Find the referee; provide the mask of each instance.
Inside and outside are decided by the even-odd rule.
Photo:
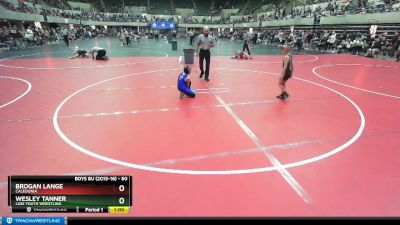
[[[213,46],[214,48],[215,38],[210,35],[209,34],[209,29],[206,25],[203,29],[203,34],[199,35],[197,42],[197,51],[200,59],[199,63],[201,72],[200,77],[201,79],[205,74],[205,80],[209,82],[209,75],[210,61],[211,59],[210,50]],[[204,73],[204,68],[203,64],[205,58],[206,62],[206,69]]]
[[[251,55],[250,50],[248,45],[249,45],[250,40],[250,36],[249,32],[245,32],[243,35],[244,44],[243,47],[243,51],[242,49],[243,53],[246,49],[248,53],[250,55]]]

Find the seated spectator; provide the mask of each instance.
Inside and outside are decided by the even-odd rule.
[[[376,38],[373,42],[370,48],[369,47],[365,56],[371,58],[372,58],[379,53],[380,53],[382,44],[380,39],[378,38]]]

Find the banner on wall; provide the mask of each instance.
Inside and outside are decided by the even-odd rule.
[[[176,25],[174,22],[153,22],[152,24],[152,28],[155,29],[175,29]]]

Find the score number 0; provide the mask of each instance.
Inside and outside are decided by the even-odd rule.
[[[119,191],[122,192],[126,191],[125,190],[125,186],[124,185],[120,185],[119,187]],[[125,199],[122,197],[120,199],[119,197],[119,202],[122,206],[125,202]]]
[[[126,191],[125,190],[125,186],[124,185],[120,185],[119,187],[119,191],[122,192]],[[119,202],[122,206],[125,202],[125,200],[122,196],[119,200]],[[121,177],[121,181],[128,181],[128,177]]]

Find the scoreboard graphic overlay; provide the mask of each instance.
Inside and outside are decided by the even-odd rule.
[[[128,213],[132,204],[132,176],[85,176],[8,176],[8,189],[9,193],[8,204],[11,208],[13,213],[108,213]]]

